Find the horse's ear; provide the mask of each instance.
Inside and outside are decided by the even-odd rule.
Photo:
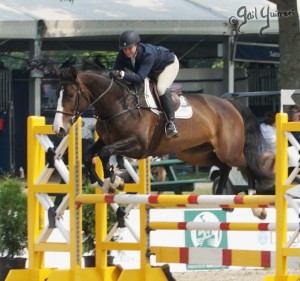
[[[77,78],[77,71],[72,65],[69,70],[69,72],[72,76],[75,81]]]

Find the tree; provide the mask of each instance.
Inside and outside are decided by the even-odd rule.
[[[299,77],[300,69],[300,58],[299,54],[300,50],[300,42],[299,23],[299,19],[297,7],[297,0],[268,0],[277,5],[279,26],[279,39],[280,61],[278,77],[278,85],[279,89],[300,89],[300,81]]]

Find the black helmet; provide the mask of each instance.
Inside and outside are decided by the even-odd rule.
[[[139,43],[140,41],[140,36],[135,31],[131,30],[126,30],[128,31],[124,31],[120,36],[119,41],[119,46],[121,49],[126,48],[128,48],[135,44]]]

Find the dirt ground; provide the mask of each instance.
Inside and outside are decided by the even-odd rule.
[[[230,270],[223,270],[201,271],[188,272],[176,273],[172,273],[172,274],[176,281],[196,281],[200,280],[207,281],[216,281],[220,280],[225,281],[261,281],[267,276],[274,276],[274,270],[262,269],[244,269],[234,270],[228,269]],[[300,276],[300,269],[298,270],[294,270],[288,271],[289,274],[298,275]]]

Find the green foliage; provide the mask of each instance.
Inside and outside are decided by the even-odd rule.
[[[88,253],[94,251],[95,247],[95,205],[93,204],[84,204],[82,208],[82,220],[83,240],[83,252]],[[92,186],[88,185],[83,189],[84,193],[91,194],[89,193],[94,193],[94,190]]]
[[[0,184],[0,252],[1,256],[12,258],[23,254],[25,249],[27,246],[27,198],[26,193],[22,192],[21,182],[15,179],[11,178],[7,176]]]
[[[223,59],[216,59],[213,63],[212,68],[223,68],[224,67],[224,63]]]
[[[116,52],[102,51],[99,51],[95,52],[87,52],[83,53],[83,55],[88,61],[93,62],[97,61],[102,63],[101,64],[106,68],[104,69],[112,69],[114,61],[115,61],[117,54]]]
[[[215,68],[224,68],[224,60],[219,58],[214,60],[212,66],[210,67]],[[237,69],[242,69],[247,68],[247,64],[243,62],[235,62],[234,64],[234,68]]]
[[[5,53],[0,53],[0,60],[5,68],[10,70],[19,69],[24,69],[25,71],[25,64],[27,59],[28,61],[28,53],[26,52],[3,52]]]
[[[84,204],[82,208],[82,219],[83,241],[83,252],[86,253],[93,253],[95,249],[95,204]],[[109,231],[113,226],[116,221],[116,216],[113,210],[110,205],[108,205],[107,216],[107,227]],[[95,188],[89,184],[83,188],[83,193],[88,194],[94,194],[95,192]]]
[[[69,51],[43,51],[41,54],[41,58],[42,64],[34,59],[30,59],[28,52],[6,52],[0,53],[0,61],[6,69],[13,70],[17,69],[25,71],[35,69],[42,70],[46,75],[53,66],[58,67],[69,58],[73,58],[79,65],[84,59],[92,63],[97,61],[101,63],[106,69],[111,69],[116,58],[117,52],[103,51],[98,51],[92,52],[67,50]],[[116,45],[117,48],[117,42]]]

